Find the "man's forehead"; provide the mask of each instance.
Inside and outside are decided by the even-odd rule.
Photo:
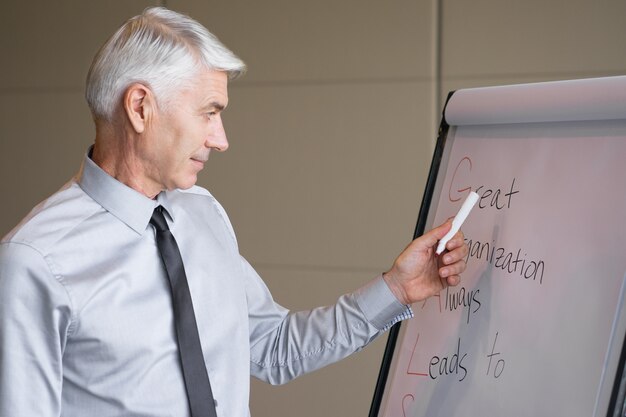
[[[204,70],[198,75],[189,92],[194,95],[196,95],[202,107],[212,108],[216,108],[220,110],[224,109],[228,103],[228,92],[227,88],[228,82],[228,77],[226,72],[213,70]]]
[[[226,90],[228,83],[228,74],[224,71],[215,70],[211,69],[205,69],[200,72],[200,78],[203,82],[208,84],[217,88],[222,88]]]

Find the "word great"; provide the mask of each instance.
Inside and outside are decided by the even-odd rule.
[[[507,182],[506,188],[498,188],[485,185],[481,185],[473,190],[480,196],[478,203],[478,207],[482,209],[490,207],[500,210],[511,207],[513,196],[520,192],[515,186],[515,177],[510,181],[510,187]],[[472,160],[466,156],[460,160],[455,168],[448,191],[448,198],[450,202],[455,202],[459,201],[468,193],[472,190],[471,186],[463,183],[463,179],[468,178],[472,168]]]

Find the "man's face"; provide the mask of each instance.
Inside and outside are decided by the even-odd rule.
[[[163,189],[188,189],[196,183],[198,174],[208,159],[211,149],[223,151],[229,148],[221,117],[221,111],[228,105],[227,84],[228,78],[226,72],[203,70],[196,77],[191,88],[182,91],[173,97],[166,111],[159,110],[154,116],[147,139],[146,162],[146,173],[150,181],[157,184]]]

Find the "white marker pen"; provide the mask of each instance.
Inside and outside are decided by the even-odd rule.
[[[479,195],[475,192],[471,191],[463,203],[457,214],[454,218],[452,222],[452,226],[448,233],[439,241],[436,251],[436,254],[439,255],[444,251],[446,243],[456,234],[474,206],[479,199]]]

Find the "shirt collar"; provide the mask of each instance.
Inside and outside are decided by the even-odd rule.
[[[144,233],[154,210],[158,205],[162,205],[173,222],[174,215],[166,193],[162,192],[153,200],[120,182],[101,169],[90,157],[93,149],[92,145],[85,155],[77,181],[79,185],[89,196],[106,210],[139,234]]]

